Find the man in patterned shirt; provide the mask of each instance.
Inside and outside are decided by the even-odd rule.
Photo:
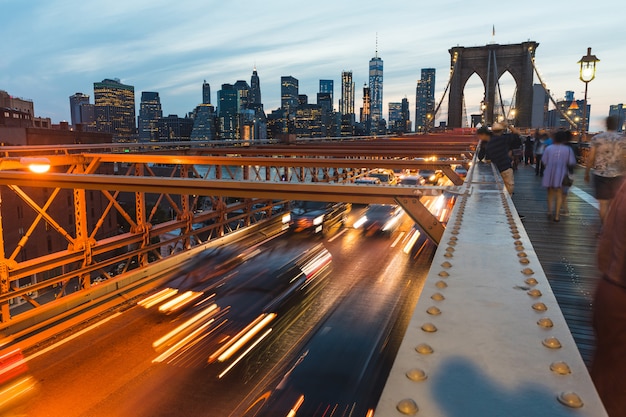
[[[599,203],[599,209],[600,219],[603,224],[609,205],[621,183],[623,178],[625,163],[624,158],[626,154],[626,140],[623,135],[619,134],[617,130],[618,119],[613,116],[609,116],[606,120],[607,131],[596,135],[592,138],[590,143],[591,147],[586,163],[586,167],[584,181],[590,182],[590,170],[593,169],[593,182],[595,190],[595,197]]]

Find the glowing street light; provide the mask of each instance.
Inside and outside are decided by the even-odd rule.
[[[584,100],[582,122],[581,133],[580,137],[586,136],[587,126],[587,99],[588,83],[592,81],[595,77],[596,71],[596,63],[600,61],[596,56],[591,54],[591,46],[587,50],[587,54],[581,58],[578,62],[580,66],[580,73],[579,77],[581,81],[585,83]]]

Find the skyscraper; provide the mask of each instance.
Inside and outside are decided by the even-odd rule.
[[[138,125],[139,141],[144,142],[159,140],[157,131],[159,120],[163,117],[159,94],[158,92],[142,92],[138,120]]]
[[[335,110],[334,109],[334,81],[332,80],[320,80],[319,83],[319,93],[325,94],[323,93],[325,93],[329,94],[331,102],[331,111]]]
[[[383,60],[378,55],[378,51],[376,48],[376,55],[369,61],[369,84],[371,99],[371,121],[372,133],[384,133],[379,131],[379,126],[382,119],[383,103]]]
[[[363,105],[361,109],[360,116],[360,123],[364,126],[365,134],[368,135],[372,133],[371,106],[371,88],[364,84],[363,91]]]
[[[218,115],[218,125],[221,135],[221,139],[232,140],[239,139],[239,106],[239,93],[232,84],[222,84],[222,88],[217,92],[218,102],[218,107],[217,111]]]
[[[425,132],[433,127],[434,120],[435,100],[435,74],[436,70],[433,68],[423,68],[421,71],[421,79],[417,81],[416,96],[416,102],[415,127],[416,132]]]
[[[85,94],[78,92],[73,95],[69,97],[70,105],[71,125],[75,126],[83,123],[81,115],[81,109],[82,105],[86,104],[88,105],[90,101],[90,96]]]
[[[354,108],[355,92],[352,71],[342,71],[342,88],[341,99],[339,105],[340,113],[343,115],[354,115]]]
[[[405,133],[411,131],[411,125],[408,99],[403,97],[402,102],[389,102],[389,131],[395,133]]]
[[[211,104],[211,93],[210,84],[205,81],[207,80],[204,80],[202,87],[202,104]]]
[[[296,110],[298,103],[298,80],[291,76],[281,76],[281,108],[285,110],[286,114],[291,116],[295,115]]]
[[[257,71],[255,66],[251,78],[249,103],[255,105],[262,104],[261,95],[260,84],[260,80]]]
[[[112,133],[114,142],[136,142],[137,138],[135,120],[135,107],[134,86],[122,84],[119,79],[104,79],[103,82],[94,82],[94,89],[96,130],[101,132]]]
[[[623,103],[614,105],[610,105],[609,112],[609,116],[616,117],[618,121],[618,125],[617,132],[623,132],[626,124],[626,108]]]

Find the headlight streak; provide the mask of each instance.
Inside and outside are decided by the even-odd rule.
[[[270,313],[268,314],[262,314],[232,338],[228,342],[209,357],[208,363],[212,363],[216,360],[223,362],[228,359],[264,327],[276,317],[276,313]]]
[[[147,309],[148,309],[157,304],[167,299],[172,297],[178,293],[178,289],[166,288],[138,302],[137,304]]]
[[[203,295],[204,293],[200,292],[188,291],[184,293],[165,303],[159,307],[159,312],[169,313],[173,312],[192,302]]]
[[[282,222],[283,224],[287,224],[291,221],[291,217],[290,213],[289,213],[282,215]]]
[[[403,251],[405,254],[409,254],[409,253],[413,247],[420,236],[421,234],[419,231],[414,229],[412,234],[408,240],[407,244],[404,247]]]
[[[309,262],[301,267],[301,269],[308,279],[312,277],[332,261],[332,256],[329,251],[324,251]]]
[[[321,215],[317,217],[313,220],[313,225],[318,226],[316,225],[321,225],[323,223],[324,217],[325,216]]]
[[[210,319],[209,321],[195,330],[187,336],[172,346],[152,361],[153,363],[166,361],[170,357],[184,347],[191,341],[195,344],[204,338],[208,336],[208,334],[206,334],[200,338],[195,340],[196,336],[214,322],[214,319]]]
[[[272,328],[270,328],[258,339],[247,349],[230,365],[221,373],[217,377],[221,379],[227,373],[242,359],[272,331]]]
[[[201,320],[214,312],[218,312],[218,308],[217,304],[213,304],[183,323],[153,343],[153,347],[157,349],[162,345],[185,330],[192,326],[197,322]]]
[[[367,216],[362,216],[361,218],[356,221],[353,225],[354,230],[355,229],[359,229],[366,221],[367,223]]]
[[[305,398],[304,395],[300,395],[300,396],[290,411],[287,415],[287,417],[295,417],[296,414],[298,410],[303,403]]]

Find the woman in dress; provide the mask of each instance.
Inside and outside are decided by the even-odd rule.
[[[563,180],[569,173],[569,167],[575,166],[576,160],[573,150],[567,144],[571,136],[571,131],[558,131],[554,136],[554,143],[546,148],[542,157],[542,163],[546,166],[542,180],[542,185],[547,188],[547,197],[548,219],[556,222],[560,222],[560,211],[563,200],[563,196],[562,192],[563,186]]]

